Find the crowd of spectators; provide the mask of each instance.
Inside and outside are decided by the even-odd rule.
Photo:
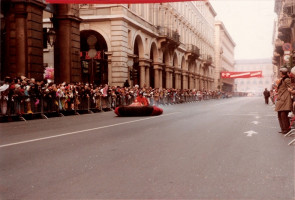
[[[6,77],[0,88],[1,96],[0,95],[1,111],[1,115],[21,115],[27,113],[37,113],[58,112],[72,110],[89,110],[93,109],[106,111],[111,110],[120,105],[130,105],[135,99],[139,92],[142,92],[144,96],[148,99],[150,105],[170,104],[223,98],[232,96],[231,94],[218,91],[212,91],[189,89],[157,88],[145,87],[141,88],[137,85],[131,87],[125,84],[121,86],[95,85],[87,83],[62,83],[58,84],[44,80],[42,81],[37,81],[33,78],[22,77],[12,79],[11,77]]]

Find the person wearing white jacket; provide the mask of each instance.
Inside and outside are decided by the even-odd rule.
[[[1,87],[0,85],[0,103],[1,113],[2,115],[6,115],[7,111],[7,106],[8,98],[9,88],[11,80],[11,78],[10,77],[6,77],[4,81],[4,83]]]

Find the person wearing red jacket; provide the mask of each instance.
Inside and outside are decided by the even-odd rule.
[[[143,96],[143,92],[140,92],[138,96],[136,97],[135,102],[135,103],[139,103],[143,106],[148,106],[149,104],[149,103],[146,97]]]

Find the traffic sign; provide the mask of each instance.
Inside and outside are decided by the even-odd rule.
[[[284,51],[284,55],[290,55],[291,53],[291,51]]]
[[[290,55],[284,55],[284,61],[288,62],[290,59]]]
[[[94,58],[95,57],[97,53],[96,49],[91,49],[88,51],[88,55],[90,58]]]
[[[290,43],[284,43],[283,46],[283,50],[286,51],[291,51],[292,49],[292,47]]]

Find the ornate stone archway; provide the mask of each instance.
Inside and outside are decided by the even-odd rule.
[[[97,85],[106,84],[110,82],[109,78],[108,59],[108,53],[107,55],[108,49],[107,44],[104,38],[101,34],[96,31],[92,30],[84,30],[80,32],[81,49],[80,47],[81,70],[81,78],[82,82],[88,82],[93,83]],[[97,55],[88,55],[93,52]],[[94,42],[93,44],[90,42]]]

